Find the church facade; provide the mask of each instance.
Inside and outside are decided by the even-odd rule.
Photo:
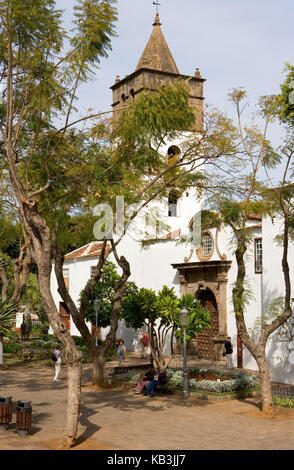
[[[165,285],[173,287],[179,296],[188,293],[200,300],[205,309],[210,310],[212,321],[211,328],[198,335],[196,340],[189,342],[189,354],[199,357],[214,360],[222,360],[223,345],[227,335],[231,336],[234,349],[234,366],[257,369],[255,360],[240,341],[237,334],[232,302],[232,290],[237,271],[234,251],[233,234],[228,227],[209,227],[201,232],[201,245],[196,249],[180,242],[181,237],[189,233],[191,220],[194,215],[201,212],[203,201],[194,187],[178,196],[172,193],[166,200],[156,203],[165,222],[170,228],[168,233],[149,243],[142,243],[144,239],[129,230],[118,246],[118,253],[126,257],[131,267],[131,280],[139,286],[159,291]],[[204,80],[197,68],[194,78],[180,74],[161,29],[161,24],[157,13],[150,38],[134,72],[122,80],[118,76],[112,88],[114,120],[118,114],[120,109],[136,98],[144,89],[155,89],[159,84],[165,84],[180,78],[185,79],[189,78],[190,104],[195,111],[195,133],[202,131]],[[264,314],[267,305],[275,298],[283,296],[284,292],[281,258],[281,248],[273,242],[280,229],[279,220],[273,225],[272,220],[251,213],[248,222],[252,236],[252,242],[247,252],[246,265],[248,283],[253,293],[252,299],[246,309],[246,323],[252,335],[258,335],[258,318]],[[65,256],[64,275],[70,293],[74,301],[78,303],[80,292],[93,273],[100,254],[101,242],[96,241]],[[287,383],[294,383],[294,344],[293,340],[283,341],[279,338],[270,338],[268,345],[268,356],[271,369],[272,380]],[[123,337],[128,350],[135,350],[139,347],[138,340],[140,333],[128,328],[121,322],[116,337]],[[53,272],[52,277],[52,291],[56,304],[62,315],[66,316],[66,309],[57,292],[57,283]],[[169,142],[160,150],[166,154],[181,151],[181,140]],[[70,321],[70,330],[72,334],[79,334],[74,324]],[[294,246],[290,246],[289,260],[294,259]],[[293,280],[294,271],[291,265],[291,275]],[[137,227],[132,228],[138,235]],[[102,337],[108,332],[104,330]]]

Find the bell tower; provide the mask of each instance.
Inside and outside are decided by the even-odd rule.
[[[185,81],[189,88],[189,106],[195,111],[195,122],[193,127],[182,132],[182,136],[171,142],[165,142],[160,149],[161,155],[166,155],[168,164],[173,164],[174,160],[181,154],[181,145],[193,134],[199,134],[203,129],[203,111],[204,105],[203,88],[205,80],[200,73],[199,68],[196,68],[195,76],[184,75],[180,73],[163,34],[159,16],[157,12],[150,37],[134,72],[122,79],[117,75],[115,83],[111,88],[113,93],[113,118],[114,122],[119,118],[120,110],[131,103],[145,90],[155,90],[159,87],[180,79]],[[160,211],[161,219],[169,229],[171,233],[188,233],[190,220],[202,207],[202,198],[200,198],[196,188],[190,188],[182,194],[178,192],[176,188],[171,187],[168,195],[165,201],[154,201],[148,205],[148,210],[156,206]]]
[[[152,33],[134,72],[122,79],[117,75],[115,83],[111,88],[113,92],[113,109],[114,120],[118,119],[119,113],[117,110],[122,108],[128,104],[138,96],[143,90],[155,90],[160,86],[167,84],[175,80],[180,79],[186,80],[190,89],[189,104],[195,111],[195,127],[191,130],[200,132],[203,128],[203,86],[205,79],[201,77],[198,67],[194,76],[184,75],[180,73],[163,34],[161,28],[161,21],[157,12],[153,26]]]

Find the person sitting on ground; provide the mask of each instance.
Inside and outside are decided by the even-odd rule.
[[[157,386],[160,385],[165,385],[167,382],[167,377],[165,369],[166,368],[160,367],[159,370],[157,377],[155,377],[153,381],[148,384],[146,389],[145,396],[149,395],[150,397],[154,397],[155,391]]]
[[[138,382],[136,390],[136,393],[140,393],[143,391],[144,387],[148,385],[149,383],[153,381],[155,374],[154,367],[150,364],[147,371],[140,381]]]

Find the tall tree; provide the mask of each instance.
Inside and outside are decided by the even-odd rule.
[[[61,11],[56,10],[54,0],[27,0],[25,8],[20,0],[3,0],[0,7],[1,24],[0,37],[0,76],[3,91],[0,128],[3,143],[2,152],[5,161],[1,171],[8,171],[11,185],[26,236],[27,253],[31,254],[38,268],[38,282],[44,308],[55,335],[63,343],[68,372],[68,401],[67,418],[63,439],[64,445],[68,447],[74,445],[77,435],[81,393],[81,357],[56,308],[50,290],[51,263],[53,248],[53,238],[52,217],[47,218],[46,210],[55,201],[54,209],[61,200],[69,208],[81,198],[81,174],[85,176],[89,166],[89,158],[86,165],[79,153],[86,148],[83,135],[70,130],[72,126],[71,117],[78,87],[87,80],[102,57],[106,57],[111,44],[116,16],[115,2],[111,0],[78,1],[74,13],[74,29],[69,36],[69,50],[63,53],[63,44],[66,34],[61,24]],[[57,117],[63,118],[63,123],[60,128],[56,127]]]
[[[95,275],[87,285],[80,306],[76,306],[67,289],[62,276],[63,255],[60,250],[56,250],[55,263],[55,271],[58,282],[58,291],[69,310],[76,326],[83,337],[93,358],[93,378],[95,383],[101,384],[104,380],[104,353],[114,342],[120,312],[121,302],[130,274],[130,267],[125,257],[118,257],[117,248],[126,233],[130,232],[132,222],[147,209],[148,204],[154,200],[161,200],[166,196],[172,187],[182,191],[188,187],[199,184],[203,179],[202,167],[204,161],[216,162],[224,155],[230,155],[233,150],[233,135],[229,121],[220,113],[214,110],[205,115],[205,128],[202,134],[191,134],[182,144],[182,154],[172,165],[168,165],[166,156],[160,148],[164,142],[182,136],[183,131],[191,127],[195,118],[193,111],[189,106],[189,91],[184,83],[177,82],[153,91],[146,91],[122,113],[112,133],[108,134],[111,146],[100,156],[100,167],[95,168],[97,190],[89,196],[89,203],[93,205],[107,202],[107,208],[102,206],[103,211],[110,210],[111,217],[103,217],[99,222],[101,240],[103,244]],[[85,317],[92,291],[101,278],[103,266],[112,253],[117,263],[122,269],[121,279],[118,283],[113,308],[110,330],[104,344],[96,346],[85,322]],[[131,205],[132,210],[120,216],[116,208],[118,196],[123,197],[126,204]],[[101,125],[92,132],[99,138],[101,134]]]
[[[260,313],[259,331],[256,340],[250,336],[246,320],[246,310],[252,299],[252,291],[247,275],[246,258],[252,239],[252,230],[248,222],[251,213],[259,214],[265,216],[273,213],[278,208],[269,203],[268,192],[269,181],[265,184],[261,179],[260,174],[262,169],[275,168],[277,164],[281,162],[281,155],[272,148],[267,138],[267,131],[270,124],[277,116],[278,102],[275,96],[261,98],[259,104],[259,112],[264,121],[264,128],[261,132],[255,124],[250,127],[243,127],[242,118],[243,103],[247,93],[243,90],[237,89],[232,91],[230,97],[236,109],[241,149],[236,154],[235,167],[232,165],[221,185],[220,182],[221,178],[215,176],[214,183],[218,190],[212,189],[212,206],[217,213],[218,219],[231,228],[233,235],[234,250],[237,267],[237,274],[232,293],[233,304],[238,335],[257,363],[259,369],[261,380],[262,410],[266,415],[274,415],[275,411],[273,405],[272,399],[270,369],[266,355],[266,346],[270,335],[288,320],[292,313],[290,306],[290,298],[291,288],[288,259],[289,204],[285,203],[283,195],[285,191],[286,176],[285,175],[280,189],[271,189],[270,194],[276,191],[280,202],[279,209],[283,216],[284,222],[283,243],[283,256],[281,262],[285,283],[285,291],[284,306],[279,313],[267,318]],[[289,158],[285,168],[287,168],[290,162]],[[288,157],[292,159],[292,150]]]

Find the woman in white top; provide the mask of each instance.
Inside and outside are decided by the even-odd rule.
[[[59,381],[60,379],[58,378],[61,370],[62,358],[62,353],[60,349],[62,347],[58,346],[57,346],[53,353],[56,358],[55,367],[55,376],[53,380],[54,381]]]

